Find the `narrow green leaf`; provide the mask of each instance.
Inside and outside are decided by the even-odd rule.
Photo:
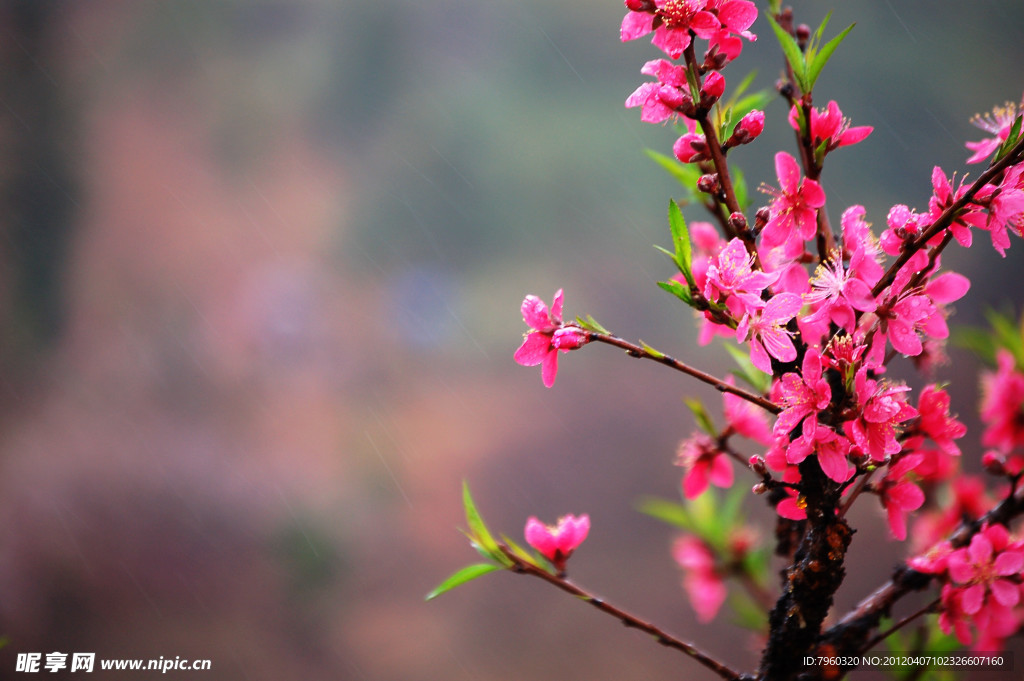
[[[691,531],[695,530],[687,509],[678,503],[654,497],[643,497],[638,505],[638,510],[649,516],[673,526]]]
[[[993,159],[993,163],[997,162],[1007,155],[1009,152],[1019,141],[1024,114],[1017,116],[1010,130],[1006,139],[1000,147]]]
[[[954,344],[972,351],[988,363],[994,363],[998,348],[998,344],[989,332],[976,328],[956,328],[951,330]]]
[[[576,317],[577,324],[582,328],[589,331],[593,331],[607,335],[611,335],[611,333],[596,320],[592,316],[588,314],[585,319],[579,316]]]
[[[784,55],[792,69],[797,86],[802,94],[808,93],[806,74],[807,69],[804,56],[793,36],[779,25],[771,15],[766,16],[776,36]]]
[[[701,175],[699,168],[692,164],[684,164],[673,158],[650,149],[646,149],[645,154],[652,160],[660,166],[676,179],[687,190],[688,194],[692,197],[696,191],[696,184]]]
[[[816,81],[825,65],[831,57],[838,46],[853,28],[856,24],[852,24],[834,38],[824,45],[821,49],[814,57],[807,70],[806,79],[808,86],[808,91],[812,90]]]
[[[731,105],[733,112],[733,118],[737,124],[746,114],[755,109],[763,110],[772,101],[772,96],[767,90],[760,90],[738,100]],[[733,131],[735,127],[733,124],[730,135]]]
[[[762,632],[766,630],[768,614],[754,602],[750,595],[743,591],[732,590],[729,597],[729,604],[732,616],[731,620],[733,624],[750,631]]]
[[[478,545],[482,555],[507,565],[509,561],[500,551],[497,544],[476,508],[475,504],[470,493],[468,483],[463,481],[463,500],[470,537],[473,542]]]
[[[692,306],[693,302],[692,296],[688,287],[683,285],[681,282],[674,280],[667,280],[669,281],[657,282],[659,287],[668,292],[674,295],[688,305]]]
[[[688,229],[680,208],[676,202],[670,199],[670,204],[668,214],[669,223],[675,250],[675,262],[691,288],[697,286],[692,272],[692,247]]]
[[[704,493],[692,499],[685,499],[685,505],[694,525],[694,532],[702,539],[713,547],[720,550],[724,543],[724,533],[719,510],[719,500],[716,490],[709,487]]]
[[[481,576],[497,570],[503,569],[502,567],[494,563],[478,563],[462,568],[445,580],[433,590],[425,596],[425,600],[429,601],[444,593]]]
[[[801,137],[808,135],[809,131],[807,118],[802,106],[796,106],[797,126],[800,133]]]
[[[728,106],[722,106],[720,103],[717,109],[717,125],[719,140],[726,140],[730,137],[733,126],[733,108]],[[738,117],[736,121],[738,124]]]
[[[537,557],[532,554],[520,546],[504,534],[501,535],[503,543],[512,551],[511,552],[527,563],[534,565],[539,565]]]
[[[812,62],[815,54],[817,54],[825,30],[830,20],[832,12],[830,10],[824,18],[819,26],[809,40],[805,52],[805,60],[808,64]]]
[[[655,249],[667,255],[675,262],[676,260],[676,254],[658,245],[654,245]]]
[[[718,515],[726,529],[730,529],[737,524],[742,521],[742,504],[750,492],[742,487],[738,486],[729,490],[726,494],[726,498]]]
[[[712,421],[703,404],[699,399],[693,398],[684,398],[684,402],[694,415],[696,421],[699,427],[712,437],[717,437],[718,433]]]
[[[815,160],[818,166],[820,167],[822,163],[828,147],[829,139],[825,139],[814,149]]]
[[[724,343],[723,345],[740,368],[736,375],[744,380],[760,393],[766,393],[770,389],[771,377],[767,374],[756,368],[751,361],[748,354],[742,350],[729,343]]]
[[[749,198],[748,190],[744,175],[739,167],[733,165],[731,168],[734,192],[738,204],[741,210],[745,210],[748,206]]]
[[[757,74],[757,70],[753,70],[745,76],[741,82],[734,88],[729,101],[732,101],[739,97],[741,97],[753,81]]]
[[[665,354],[646,343],[641,339],[639,341],[640,346],[652,357],[656,359],[661,359],[665,357]]]
[[[1012,353],[1019,367],[1024,366],[1024,339],[1020,335],[1016,325],[1009,316],[1000,315],[997,311],[991,310],[986,313],[986,317],[993,328],[998,342]]]

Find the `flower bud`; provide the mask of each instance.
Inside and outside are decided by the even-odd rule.
[[[752,110],[742,118],[736,127],[732,135],[727,141],[725,147],[732,147],[748,143],[754,140],[763,132],[764,126],[764,112],[759,110]]]
[[[768,491],[768,487],[763,483],[756,483],[752,488],[752,493],[756,495],[763,495]]]
[[[997,451],[986,451],[982,457],[982,465],[984,469],[992,475],[1003,476],[1007,474],[1003,458]]]
[[[738,211],[730,214],[729,219],[729,223],[737,233],[741,233],[745,231],[747,227],[747,220],[744,214]]]
[[[755,214],[755,219],[753,228],[755,233],[760,232],[768,222],[770,219],[770,209],[766,206],[762,206]]]
[[[763,476],[768,474],[768,472],[765,459],[758,455],[752,455],[749,460],[749,464],[752,470],[757,474]]]
[[[652,12],[657,8],[653,0],[625,0],[625,5],[629,10],[637,12]]]
[[[702,71],[717,71],[723,68],[725,64],[729,61],[729,55],[721,50],[718,45],[713,45],[705,54],[702,66]]]
[[[706,77],[701,89],[700,107],[708,109],[724,94],[725,86],[725,78],[717,71],[713,71]]]
[[[709,158],[706,141],[702,135],[695,133],[687,133],[678,139],[674,145],[673,150],[677,158],[684,163],[696,162]]]
[[[795,32],[795,36],[799,47],[804,50],[806,47],[811,35],[811,28],[806,24],[802,23],[797,26]]]
[[[705,174],[699,178],[696,184],[698,190],[705,193],[712,194],[717,193],[719,189],[719,178],[717,173],[712,173],[710,174]]]

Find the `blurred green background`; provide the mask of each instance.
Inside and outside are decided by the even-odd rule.
[[[722,349],[697,347],[690,313],[654,285],[672,270],[651,244],[668,244],[665,213],[673,182],[642,154],[645,147],[670,153],[672,129],[643,124],[622,102],[642,80],[641,64],[660,55],[646,40],[620,44],[621,3],[586,0],[490,0],[34,2],[0,1],[0,315],[0,635],[0,677],[10,677],[17,652],[96,652],[98,657],[208,658],[216,679],[703,679],[703,669],[540,584],[498,573],[425,604],[423,594],[475,556],[461,535],[460,484],[467,479],[489,524],[517,538],[527,516],[590,512],[594,530],[572,565],[578,581],[743,668],[753,665],[760,642],[723,621],[697,627],[669,555],[672,532],[633,510],[641,494],[678,495],[675,445],[694,428],[681,398],[701,396],[717,411],[718,398],[703,386],[597,346],[565,358],[554,389],[510,359],[525,329],[518,312],[523,295],[566,289],[566,314],[592,314],[617,334],[644,340],[704,368],[727,370]],[[831,156],[823,177],[834,225],[845,206],[861,202],[878,232],[892,203],[925,207],[932,165],[963,173],[966,141],[983,137],[967,120],[1024,91],[1024,4],[1014,0],[965,2],[873,0],[854,3],[795,2],[797,19],[814,25],[834,7],[830,34],[858,22],[818,82],[817,102],[834,98],[854,124],[876,127],[868,141]],[[1019,304],[1023,245],[1016,240],[1003,261],[980,234],[971,253],[954,249],[945,262],[975,282],[953,321],[980,325],[985,307]],[[851,605],[888,574],[902,548],[887,538],[879,510],[865,503],[839,605]],[[764,141],[734,152],[751,185],[774,184],[773,154],[793,141],[780,100],[768,107]],[[755,68],[758,87],[772,88],[782,65],[763,17],[752,28],[760,37],[724,74],[731,85]],[[939,378],[953,383],[955,411],[968,418],[976,408],[978,364],[954,349]],[[975,468],[978,448],[974,427],[964,449]]]

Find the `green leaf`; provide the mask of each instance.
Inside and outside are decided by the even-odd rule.
[[[732,611],[732,623],[740,627],[751,631],[762,632],[766,631],[768,614],[762,608],[758,606],[748,594],[744,592],[733,590],[729,598],[729,604]]]
[[[720,140],[726,140],[731,136],[731,132],[733,128],[733,108],[728,106],[719,106],[717,110],[718,128],[718,136]],[[737,116],[736,120],[737,124],[739,120]]]
[[[713,437],[717,437],[718,433],[712,421],[703,404],[700,400],[693,398],[685,398],[684,402],[694,415],[697,423],[700,428],[709,435]]]
[[[675,527],[691,531],[696,530],[687,509],[679,503],[653,497],[643,497],[638,505],[638,511]]]
[[[470,493],[468,483],[463,481],[463,502],[471,541],[477,545],[482,555],[506,565],[510,565],[509,559],[502,554],[497,544],[476,508],[475,504]]]
[[[1007,155],[1009,152],[1019,141],[1024,113],[1017,116],[1010,130],[1006,139],[1002,144],[996,154],[992,162],[997,162]]]
[[[692,271],[692,248],[689,234],[684,217],[677,203],[670,199],[668,215],[675,253],[674,259],[680,271],[684,276],[688,284],[692,287],[697,287]]]
[[[730,529],[735,525],[742,521],[742,505],[749,493],[748,490],[741,486],[737,486],[726,493],[726,499],[718,515],[726,529]]]
[[[669,281],[657,282],[659,287],[674,295],[688,305],[693,306],[693,301],[689,288],[678,281],[674,280],[667,280]]]
[[[1024,366],[1024,341],[1016,325],[1009,316],[1004,316],[993,310],[986,311],[986,317],[992,326],[999,344],[1007,349],[1013,354],[1018,367]]]
[[[665,354],[646,343],[641,339],[639,341],[640,346],[652,357],[656,359],[661,359],[665,357]]]
[[[588,331],[592,331],[608,335],[612,335],[609,331],[599,323],[592,316],[588,314],[585,319],[577,315],[576,320],[577,324],[582,328]]]
[[[527,563],[534,565],[538,565],[538,558],[517,544],[506,535],[502,534],[502,540],[512,553]]]
[[[740,349],[729,343],[724,343],[723,345],[739,366],[739,371],[733,374],[742,379],[752,386],[756,390],[761,393],[766,393],[770,390],[771,384],[771,377],[754,366],[747,353]]]
[[[793,36],[779,25],[771,15],[766,16],[776,36],[784,55],[792,69],[797,86],[802,94],[809,92],[810,88],[806,87],[807,83],[805,58]]]
[[[805,61],[809,64],[813,59],[814,55],[817,54],[822,38],[824,31],[830,20],[832,12],[830,10],[826,15],[817,29],[810,37],[805,50]]]
[[[645,154],[651,159],[679,181],[682,186],[692,194],[696,191],[696,184],[701,175],[699,168],[692,164],[684,164],[673,158],[650,149],[646,149]]]
[[[828,146],[830,140],[826,139],[821,142],[814,150],[814,155],[816,164],[820,167],[823,162]]]
[[[744,175],[739,167],[733,165],[731,168],[734,193],[738,204],[741,210],[747,209],[749,199],[747,186]]]
[[[459,570],[444,581],[432,591],[426,595],[425,600],[431,600],[444,593],[481,576],[497,570],[503,569],[502,567],[494,563],[479,563],[467,566]]]
[[[954,345],[968,349],[973,352],[988,363],[994,363],[999,345],[989,332],[978,328],[955,328],[951,330]]]
[[[730,102],[741,96],[752,83],[757,74],[757,70],[754,70],[749,73],[743,79],[733,90],[733,92],[730,98]]]
[[[821,47],[821,51],[814,55],[807,69],[806,79],[809,88],[805,92],[813,89],[814,85],[822,70],[838,46],[853,28],[855,24],[851,24],[837,36]],[[824,27],[824,21],[822,27]]]

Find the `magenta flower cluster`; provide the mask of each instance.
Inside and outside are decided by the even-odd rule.
[[[739,55],[759,12],[746,0],[627,0],[620,38],[628,41],[653,33],[653,43],[668,56],[647,62],[640,72],[655,79],[641,84],[625,101],[647,123],[675,123],[683,133],[672,146],[677,160],[700,170],[696,186],[717,223],[673,224],[673,234],[686,230],[674,258],[680,272],[664,285],[695,309],[702,345],[723,336],[744,346],[752,371],[766,374],[763,390],[750,393],[696,371],[645,345],[634,346],[589,323],[562,321],[563,291],[556,292],[551,308],[532,294],[522,302],[522,315],[530,329],[514,357],[521,365],[541,365],[544,386],[554,385],[559,355],[596,341],[675,367],[719,388],[724,395],[722,430],[706,425],[679,444],[676,463],[683,469],[681,488],[685,499],[697,499],[713,486],[726,489],[735,485],[737,461],[755,473],[754,492],[775,491],[771,503],[780,519],[799,523],[807,520],[810,484],[829,490],[835,506],[814,512],[840,518],[860,495],[874,496],[895,540],[912,538],[910,568],[937,580],[941,629],[991,651],[1024,623],[1024,539],[986,516],[997,502],[958,469],[965,427],[951,412],[947,389],[930,382],[914,396],[910,386],[889,377],[889,363],[903,356],[928,373],[944,363],[951,305],[969,293],[969,279],[944,267],[941,256],[949,243],[971,246],[975,230],[985,231],[1000,256],[1024,230],[1024,151],[1007,152],[1020,125],[1016,106],[1010,105],[974,122],[992,137],[968,144],[971,164],[990,161],[988,170],[969,183],[934,167],[928,206],[918,211],[900,203],[889,210],[877,234],[861,204],[844,208],[835,233],[828,215],[822,171],[826,155],[868,139],[872,127],[850,125],[836,101],[815,109],[808,93],[782,88],[801,152],[799,157],[780,151],[775,156],[776,186],[761,186],[768,202],[748,220],[731,187],[727,152],[760,136],[767,121],[763,110],[741,111],[730,128],[711,120],[727,88],[722,70]],[[1024,473],[1024,357],[1001,350],[996,371],[983,377],[984,466],[1008,482],[1011,497]],[[676,544],[674,552],[698,618],[712,619],[726,598],[724,560],[705,539],[687,534]],[[589,519],[568,517],[551,529],[530,518],[526,539],[559,570],[589,531]],[[734,448],[732,437],[741,436],[762,446],[762,454],[746,457]],[[926,492],[945,484],[952,500],[939,507]],[[977,522],[972,532],[950,540],[965,517]],[[708,43],[703,59],[694,51],[697,39]]]

